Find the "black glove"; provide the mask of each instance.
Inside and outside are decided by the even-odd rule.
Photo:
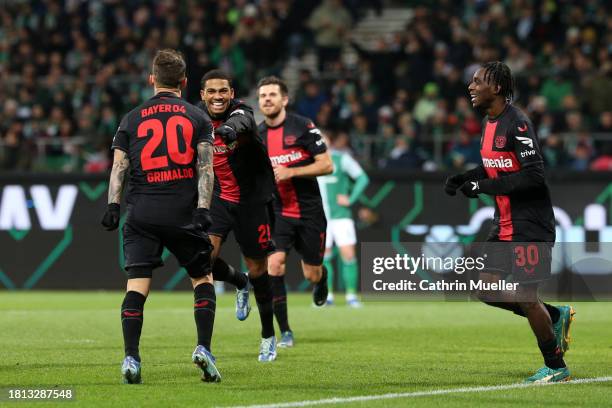
[[[461,174],[457,174],[446,179],[444,189],[447,195],[454,196],[456,195],[456,190],[462,186],[464,184],[465,180],[463,175]]]
[[[479,183],[478,179],[475,181],[468,181],[463,184],[460,188],[461,191],[466,197],[471,198],[476,198],[480,192]]]
[[[231,126],[224,124],[215,129],[215,135],[220,136],[224,142],[225,144],[229,144],[237,140],[237,133]]]
[[[196,208],[193,214],[193,223],[196,229],[201,230],[205,232],[209,229],[212,224],[212,219],[209,213],[209,209],[205,208]]]
[[[102,226],[108,231],[112,231],[117,229],[119,225],[120,215],[120,205],[116,203],[109,203],[101,221]]]

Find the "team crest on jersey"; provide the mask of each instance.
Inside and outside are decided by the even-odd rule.
[[[506,144],[506,135],[496,135],[495,137],[494,144],[495,142],[495,147],[499,149],[504,147]]]
[[[296,143],[297,139],[298,138],[294,135],[286,135],[284,139],[286,145],[293,145]]]

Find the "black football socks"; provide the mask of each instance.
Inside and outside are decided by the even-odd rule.
[[[273,304],[273,311],[279,325],[281,332],[290,331],[288,320],[287,301],[287,292],[284,280],[284,276],[271,276],[270,279],[272,284]]]
[[[124,298],[121,309],[121,319],[124,342],[125,355],[133,357],[140,362],[139,349],[139,342],[141,334],[143,322],[143,311],[146,297],[140,293],[135,291],[128,291]]]
[[[551,320],[553,324],[557,323],[557,322],[560,317],[560,312],[558,308],[549,304],[545,303],[543,303],[544,306],[550,314]]]
[[[243,289],[247,286],[248,282],[248,277],[243,273],[236,271],[231,265],[227,264],[224,260],[220,258],[216,258],[213,264],[212,273],[215,281],[220,281],[227,282],[235,286],[239,289]]]
[[[275,335],[274,328],[273,299],[272,288],[269,275],[268,276],[267,270],[264,274],[256,278],[249,278],[253,288],[260,317],[262,327],[261,338],[268,338]]]
[[[211,341],[213,330],[216,306],[216,296],[213,284],[209,283],[203,283],[195,287],[194,292],[194,315],[197,331],[198,345],[202,345],[209,351],[211,351]]]
[[[538,345],[543,356],[546,366],[553,369],[557,369],[561,368],[566,367],[566,365],[563,358],[563,354],[561,350],[558,346],[554,338],[543,342],[539,342]]]

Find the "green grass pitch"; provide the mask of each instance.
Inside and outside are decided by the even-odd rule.
[[[145,308],[141,352],[144,385],[122,385],[120,377],[120,364],[123,356],[119,309],[123,294],[116,292],[1,292],[0,297],[0,387],[38,388],[71,387],[76,390],[76,402],[8,403],[5,398],[0,405],[22,407],[29,405],[130,407],[173,406],[204,407],[278,403],[296,401],[519,383],[543,364],[526,320],[504,311],[474,303],[368,303],[360,310],[348,309],[342,305],[321,309],[312,308],[309,295],[289,295],[289,316],[296,338],[295,349],[279,350],[278,361],[268,364],[258,363],[259,321],[255,308],[247,321],[239,323],[234,316],[232,295],[219,296],[212,348],[224,381],[218,384],[201,383],[198,370],[189,360],[195,344],[195,327],[192,314],[192,293],[152,292]],[[608,406],[612,400],[612,382],[602,382],[415,397],[336,404],[340,406],[380,407],[385,406],[475,406],[518,407],[551,405],[557,407]],[[612,303],[575,303],[577,318],[572,329],[573,342],[566,359],[574,378],[592,378],[612,375]]]

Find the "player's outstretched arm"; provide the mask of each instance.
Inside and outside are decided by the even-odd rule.
[[[291,168],[283,166],[276,166],[274,169],[275,177],[277,182],[289,179],[293,177],[317,177],[333,173],[333,163],[329,154],[326,150],[325,152],[318,154],[314,157],[314,162],[308,165],[301,167],[293,167]]]
[[[239,134],[253,135],[257,133],[257,124],[254,117],[252,109],[248,106],[244,104],[239,104],[231,113],[227,120],[215,130],[215,134],[222,137],[223,141],[227,144],[235,141]]]
[[[108,196],[108,203],[120,204],[122,193],[124,186],[126,173],[129,167],[129,159],[127,154],[125,151],[118,149],[114,149],[114,155],[113,164],[110,176]]]
[[[213,147],[211,143],[207,142],[200,142],[197,146],[197,151],[198,155],[197,160],[198,186],[198,201],[197,208],[210,208],[210,206],[214,184],[213,159]]]
[[[479,192],[491,195],[504,195],[516,192],[525,191],[543,186],[545,182],[544,169],[542,163],[537,164],[532,164],[523,168],[517,172],[506,176],[493,179],[487,179],[479,182]]]
[[[109,181],[108,200],[108,205],[105,213],[103,216],[101,223],[107,231],[111,231],[117,229],[119,225],[120,215],[120,203],[125,181],[125,177],[129,166],[129,159],[127,153],[120,149],[114,149],[114,159]]]
[[[364,172],[356,178],[349,198],[349,205],[352,205],[357,202],[368,185],[370,181],[368,175]]]
[[[193,214],[193,223],[196,228],[206,232],[212,224],[212,219],[209,212],[214,185],[213,158],[213,146],[208,140],[197,144],[197,162],[196,164],[198,176],[198,200],[197,207]]]
[[[255,120],[253,112],[251,108],[244,104],[239,104],[230,114],[228,118],[225,123],[233,128],[238,134],[255,132],[257,129],[257,124]]]
[[[345,171],[354,182],[348,201],[348,205],[351,206],[356,203],[368,185],[370,180],[368,176],[359,164],[349,153],[342,155],[341,166],[343,171]]]

